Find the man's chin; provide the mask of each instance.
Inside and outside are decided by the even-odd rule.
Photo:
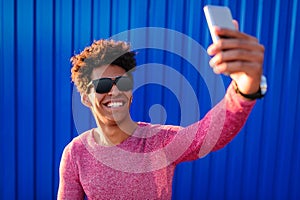
[[[116,125],[120,126],[126,121],[127,121],[126,119],[127,117],[120,113],[121,114],[116,114],[108,118],[107,116],[106,121],[106,123],[104,124],[111,125]]]

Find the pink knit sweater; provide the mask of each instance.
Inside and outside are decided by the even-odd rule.
[[[62,157],[60,167],[60,181],[58,193],[58,199],[84,199],[85,196],[89,199],[171,199],[172,189],[172,181],[175,167],[179,163],[194,160],[204,156],[211,151],[220,149],[230,142],[243,126],[256,101],[247,101],[235,93],[231,84],[227,91],[225,98],[210,111],[206,115],[202,120],[191,125],[185,128],[177,126],[155,125],[140,122],[138,127],[132,136],[117,146],[103,146],[96,143],[93,137],[93,130],[90,130],[73,139],[65,148]]]

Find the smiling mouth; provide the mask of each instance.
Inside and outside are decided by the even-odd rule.
[[[122,101],[118,101],[120,102],[110,102],[106,104],[104,104],[106,107],[111,108],[116,108],[123,107],[125,103]]]

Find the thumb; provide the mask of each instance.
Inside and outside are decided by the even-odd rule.
[[[237,31],[238,29],[239,31],[239,24],[237,20],[232,20],[233,23]]]

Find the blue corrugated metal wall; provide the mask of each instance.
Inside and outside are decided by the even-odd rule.
[[[297,36],[300,31],[300,2],[296,0],[245,0],[177,1],[165,0],[98,0],[58,0],[54,1],[34,0],[0,0],[1,19],[0,32],[1,47],[0,52],[1,63],[0,72],[0,157],[0,199],[55,199],[58,185],[58,169],[60,157],[64,146],[77,134],[72,115],[72,86],[70,82],[70,56],[81,50],[95,39],[106,38],[119,32],[138,27],[152,26],[168,28],[181,32],[193,38],[206,48],[211,41],[203,14],[202,7],[207,4],[227,5],[231,8],[233,15],[240,23],[241,30],[256,36],[266,48],[266,53],[264,69],[269,81],[269,91],[265,99],[258,102],[242,132],[225,148],[194,162],[181,164],[176,171],[173,187],[173,199],[300,199],[300,113],[300,56],[300,40]],[[172,66],[186,77],[196,89],[200,99],[206,94],[202,82],[198,89],[193,70],[186,69],[188,64],[176,56],[154,52],[139,54],[138,63],[156,62]],[[140,111],[154,104],[166,105],[169,100],[168,91],[161,87],[147,86],[136,93],[133,108]],[[167,123],[177,124],[178,120],[176,109],[166,109],[168,113]],[[133,110],[133,117],[137,120],[149,121],[148,111],[137,112]],[[201,102],[201,117],[210,107],[206,99]],[[228,84],[229,80],[224,77],[224,83]]]

